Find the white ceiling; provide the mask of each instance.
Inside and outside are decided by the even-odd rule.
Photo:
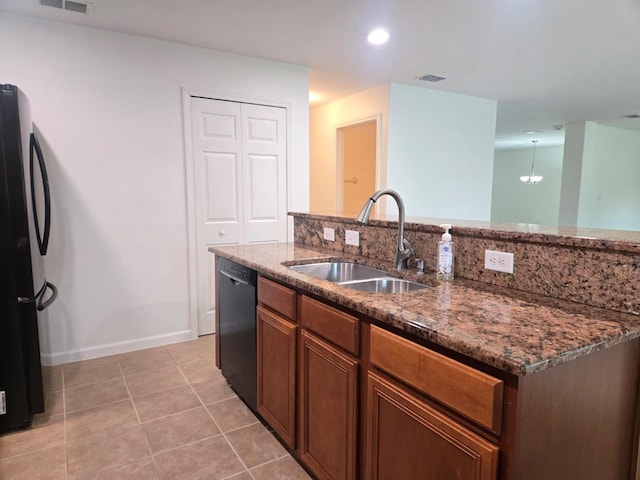
[[[40,6],[38,0],[0,0],[0,10],[123,32],[240,54],[310,66],[310,89],[328,101],[388,82],[396,82],[498,100],[497,148],[528,144],[533,137],[524,135],[523,131],[538,130],[539,146],[562,142],[562,132],[552,128],[572,121],[591,120],[640,130],[640,119],[632,120],[621,118],[627,114],[640,113],[640,0],[173,0],[91,0],[91,14],[86,15]],[[387,45],[375,47],[367,44],[366,36],[372,28],[384,26],[392,35]],[[447,77],[443,82],[428,84],[415,80],[416,76],[429,73]]]

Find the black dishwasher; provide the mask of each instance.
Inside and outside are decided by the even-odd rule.
[[[257,344],[256,333],[257,275],[256,271],[224,258],[220,257],[218,264],[219,326],[220,359],[222,374],[239,397],[255,412],[257,408]]]

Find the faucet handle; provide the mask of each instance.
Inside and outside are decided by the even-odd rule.
[[[415,256],[415,253],[407,239],[403,239],[402,244],[404,249],[396,251],[395,259],[394,263],[397,270],[403,270],[407,268],[407,263],[409,259]]]
[[[415,252],[412,247],[408,240],[405,238],[403,238],[403,242],[404,252],[409,254],[409,257],[406,258],[412,257],[415,256]]]

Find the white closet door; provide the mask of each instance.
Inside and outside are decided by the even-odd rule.
[[[287,177],[286,166],[286,110],[282,108],[257,105],[242,104],[242,133],[244,156],[243,170],[245,187],[243,190],[245,239],[246,243],[266,243],[286,240],[287,217],[286,186]]]
[[[286,187],[286,109],[277,107],[263,106],[195,97],[191,97],[191,109],[196,235],[198,327],[200,335],[215,332],[215,279],[214,256],[208,252],[208,246],[285,241],[287,224]]]

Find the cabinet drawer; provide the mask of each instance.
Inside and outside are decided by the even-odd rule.
[[[293,290],[260,276],[258,279],[258,302],[272,309],[286,317],[295,321],[296,313],[296,294]]]
[[[375,326],[371,326],[370,351],[370,360],[372,364],[418,390],[430,396],[472,420],[496,433],[500,432],[502,417],[503,381],[486,374]]]
[[[302,326],[312,331],[354,355],[358,355],[359,349],[359,320],[355,317],[346,313],[305,296],[301,296],[301,322]]]

